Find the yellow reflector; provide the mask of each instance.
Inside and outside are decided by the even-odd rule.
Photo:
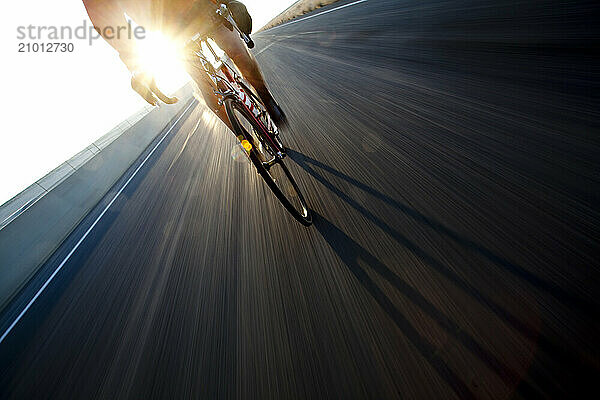
[[[249,152],[252,150],[252,145],[246,140],[242,140],[241,143],[245,150]]]

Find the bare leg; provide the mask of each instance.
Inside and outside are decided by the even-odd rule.
[[[284,123],[285,116],[275,101],[267,88],[261,71],[256,60],[248,50],[245,44],[240,38],[238,34],[228,30],[225,26],[221,25],[216,27],[211,36],[222,50],[229,55],[244,77],[254,88],[262,100],[271,116],[278,122]],[[223,107],[218,105],[216,97],[213,92],[214,87],[206,75],[202,68],[198,69],[198,64],[194,64],[197,60],[193,60],[188,64],[187,69],[190,75],[198,85],[202,93],[206,103],[229,128],[232,128],[226,113]]]
[[[218,100],[213,91],[214,87],[212,83],[208,79],[205,72],[198,68],[202,68],[197,60],[194,60],[187,64],[187,71],[198,86],[202,94],[206,104],[233,132],[231,124],[224,108],[218,104]],[[191,63],[197,63],[195,65]]]
[[[244,77],[256,90],[262,101],[267,105],[273,101],[272,95],[267,88],[260,68],[254,56],[250,53],[245,44],[240,38],[237,32],[230,31],[223,24],[213,32],[213,38],[220,48],[230,56]]]

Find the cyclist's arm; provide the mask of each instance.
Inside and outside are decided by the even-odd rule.
[[[94,27],[103,38],[118,52],[119,56],[132,74],[131,83],[132,88],[150,104],[156,105],[159,99],[168,104],[174,103],[178,101],[176,97],[169,97],[160,91],[157,86],[153,76],[144,71],[139,64],[138,60],[135,35],[129,36],[127,29],[128,24],[123,10],[116,0],[82,0]]]
[[[94,27],[101,36],[118,52],[119,56],[131,72],[135,71],[137,67],[136,58],[136,46],[134,36],[130,38],[124,28],[127,28],[128,24],[125,18],[124,11],[116,0],[83,0],[84,5]],[[119,33],[119,27],[122,27]]]
[[[237,0],[211,0],[215,3],[220,3],[225,4],[228,8],[241,31],[248,35],[252,32],[252,19],[250,15],[247,10],[246,6],[241,2]]]

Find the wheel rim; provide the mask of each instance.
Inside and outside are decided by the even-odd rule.
[[[263,144],[251,122],[247,119],[243,112],[237,109],[237,106],[234,110],[235,117],[242,128],[248,136],[252,138],[251,143],[253,149],[261,162],[262,163],[266,163],[271,162],[274,157],[270,148]],[[246,151],[249,152],[247,148]],[[242,147],[246,148],[245,146]]]
[[[241,110],[239,105],[235,104],[232,110],[237,123],[244,131],[245,139],[249,141],[252,146],[250,150],[242,143],[248,154],[253,153],[256,157],[262,166],[262,172],[259,167],[259,173],[268,175],[272,183],[267,180],[266,181],[269,186],[274,185],[271,189],[280,193],[284,197],[288,204],[283,203],[290,212],[298,214],[305,222],[310,220],[308,207],[302,194],[295,181],[284,162],[276,157],[275,152],[258,134],[256,129],[252,122],[248,119],[246,110]]]
[[[270,167],[267,171],[281,192],[300,216],[304,218],[308,218],[308,211],[302,195],[291,175],[282,161],[278,161]]]

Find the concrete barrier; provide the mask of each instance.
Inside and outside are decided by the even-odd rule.
[[[175,94],[180,100],[177,104],[155,108],[146,108],[122,123],[110,132],[13,198],[0,207],[0,311],[6,306],[12,298],[30,279],[70,233],[108,191],[160,132],[193,101],[192,87],[189,83]]]
[[[299,0],[293,4],[260,29],[257,33],[274,27],[294,19],[318,8],[337,2],[339,0]]]

